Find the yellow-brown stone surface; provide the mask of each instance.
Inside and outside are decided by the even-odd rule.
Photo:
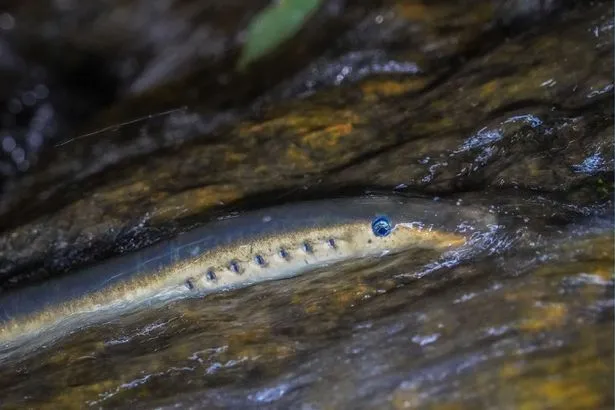
[[[68,336],[56,346],[0,368],[0,408],[168,408],[177,403],[198,408],[593,409],[613,407],[613,5],[609,2],[482,0],[460,2],[327,0],[296,36],[244,73],[231,71],[242,43],[241,28],[269,2],[183,1],[158,2],[149,8],[132,1],[52,2],[32,8],[11,0],[0,15],[0,86],[0,97],[6,106],[0,118],[0,293],[71,272],[118,254],[132,252],[228,212],[309,198],[362,193],[368,190],[414,192],[493,207],[506,229],[484,258],[442,265],[427,275],[421,270],[442,255],[422,252],[322,269],[311,275],[138,312]],[[34,105],[23,104],[40,84],[46,88]],[[49,127],[36,128],[52,112]],[[154,27],[172,34],[160,39]]]

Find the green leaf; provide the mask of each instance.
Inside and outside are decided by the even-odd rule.
[[[237,70],[241,71],[248,65],[269,52],[286,40],[290,38],[299,31],[305,20],[314,12],[321,2],[321,0],[279,0],[278,2],[272,3],[254,17],[247,28],[248,35],[237,64]]]

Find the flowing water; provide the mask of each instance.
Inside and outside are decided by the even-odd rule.
[[[282,204],[378,192],[386,195],[415,194],[471,209],[488,209],[498,223],[464,247],[444,252],[436,246],[412,247],[398,254],[356,256],[297,275],[131,310],[114,310],[102,320],[54,327],[54,338],[18,342],[8,357],[0,345],[0,409],[323,409],[522,409],[612,409],[614,402],[614,297],[613,2],[564,0],[364,1],[325,0],[292,40],[242,73],[233,72],[247,24],[269,1],[190,0],[133,2],[124,0],[28,2],[9,0],[0,12],[0,320],[53,299],[71,293],[49,281],[95,286],[74,274],[115,257],[137,258],[145,247],[204,226],[216,217]],[[34,300],[4,307],[12,292]],[[438,208],[425,202],[423,217]],[[432,218],[435,229],[451,222]],[[186,279],[181,288],[189,291],[195,284]],[[40,286],[34,294],[23,291],[30,286]]]
[[[171,303],[161,307],[120,315],[105,323],[77,331],[31,354],[12,358],[2,366],[3,408],[31,407],[36,408],[288,408],[309,409],[354,408],[460,408],[595,408],[608,407],[613,379],[613,293],[612,218],[585,218],[584,223],[535,232],[510,224],[474,243],[471,257],[457,252],[446,255],[434,250],[416,249],[392,256],[366,258],[322,268],[291,279],[260,283],[253,286]]]

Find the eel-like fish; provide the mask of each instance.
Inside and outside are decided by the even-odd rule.
[[[215,221],[149,248],[121,256],[93,267],[34,286],[0,294],[0,350],[46,329],[68,331],[108,312],[115,314],[130,307],[189,296],[200,296],[213,291],[274,279],[289,277],[320,266],[344,260],[399,252],[409,248],[454,249],[465,244],[473,233],[483,231],[496,222],[495,216],[481,209],[426,199],[380,196],[303,202],[250,212]]]

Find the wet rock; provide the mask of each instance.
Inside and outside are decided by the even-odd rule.
[[[605,407],[612,401],[613,311],[613,231],[603,224],[584,224],[584,231],[565,230],[535,243],[512,247],[510,254],[494,254],[465,263],[443,266],[424,277],[417,272],[437,255],[419,251],[384,260],[376,259],[325,269],[287,281],[263,283],[245,289],[198,298],[151,311],[146,310],[67,336],[57,348],[18,361],[18,365],[0,367],[0,380],[11,403],[25,402],[52,408],[76,402],[123,408],[161,406],[242,407],[265,405],[269,408],[294,408],[306,404],[336,408],[470,408],[507,405],[541,409],[545,402],[555,408]]]
[[[89,88],[79,82],[88,79],[103,90],[95,89],[87,104],[71,93],[50,86],[50,96],[66,96],[78,107],[57,102],[67,113],[56,114],[55,121],[66,126],[45,140],[35,170],[33,158],[29,166],[30,172],[7,179],[3,186],[4,195],[0,201],[0,214],[7,215],[3,228],[26,221],[50,210],[51,203],[54,210],[80,197],[73,188],[87,179],[89,184],[95,184],[101,172],[160,150],[169,149],[195,138],[214,139],[220,128],[245,115],[253,99],[303,66],[329,46],[329,35],[334,37],[356,23],[364,13],[362,6],[352,3],[342,10],[338,0],[334,0],[322,7],[294,39],[270,56],[255,64],[245,73],[235,73],[236,60],[243,42],[243,30],[253,16],[266,2],[158,2],[144,6],[135,3],[118,1],[112,6],[102,1],[82,5],[71,2],[41,4],[41,10],[21,7],[16,3],[10,10],[15,26],[14,40],[8,44],[25,62],[26,68],[34,64],[32,55],[41,60],[41,70],[64,81],[63,85],[73,84],[87,95]],[[277,64],[280,54],[285,58],[285,64]],[[47,27],[48,31],[40,32],[39,27]]]
[[[218,204],[268,203],[367,187],[416,191],[442,196],[490,190],[489,197],[497,197],[497,191],[539,192],[573,213],[607,203],[612,191],[612,48],[610,4],[566,8],[522,31],[502,30],[491,2],[481,3],[474,9],[445,5],[381,4],[368,12],[351,14],[342,26],[345,30],[321,57],[308,64],[306,57],[295,59],[295,76],[247,90],[244,86],[261,75],[265,62],[245,77],[229,78],[228,95],[215,77],[190,74],[175,82],[133,95],[128,92],[102,118],[121,120],[183,102],[198,83],[190,108],[80,139],[58,148],[42,167],[13,183],[4,198],[3,234],[0,238],[0,274],[4,288],[25,280],[50,276],[122,252],[134,250],[208,219]],[[336,21],[336,12],[313,22],[307,36],[326,21]],[[175,42],[185,39],[190,30],[173,37]],[[219,70],[227,62],[204,71]],[[539,212],[525,217],[543,217]],[[147,66],[156,67],[155,57]]]
[[[324,269],[282,283],[272,282],[137,312],[67,336],[56,346],[0,368],[3,405],[44,408],[102,407],[329,408],[592,408],[613,406],[613,7],[609,2],[493,0],[459,2],[327,1],[296,37],[242,75],[232,72],[248,19],[269,2],[208,1],[100,2],[49,1],[35,5],[9,0],[0,15],[0,291],[60,275],[120,253],[133,251],[234,210],[308,198],[379,191],[419,194],[489,207],[499,215],[503,229],[476,258],[447,260],[429,250]]]

